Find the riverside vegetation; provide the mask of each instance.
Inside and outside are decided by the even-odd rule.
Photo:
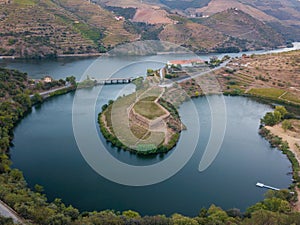
[[[293,172],[293,183],[290,188],[294,191],[296,186],[300,187],[300,183],[299,170],[300,169],[298,160],[296,159],[295,155],[290,149],[289,145],[287,141],[282,140],[282,138],[275,135],[271,133],[272,132],[265,127],[266,126],[273,126],[277,124],[282,123],[282,125],[285,130],[290,128],[291,130],[292,126],[289,120],[295,118],[294,114],[290,113],[282,106],[276,106],[274,111],[272,112],[267,112],[265,116],[261,119],[261,122],[262,126],[259,131],[260,135],[270,142],[270,144],[273,148],[277,148],[287,155],[288,158],[292,164]],[[295,194],[292,199],[295,201],[297,200],[297,192],[294,192]]]

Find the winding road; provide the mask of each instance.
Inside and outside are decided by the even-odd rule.
[[[40,92],[39,94],[43,97],[48,96],[48,95],[57,91],[66,89],[70,87],[72,85],[68,84],[69,85],[65,86],[49,90],[44,92]],[[33,98],[34,95],[30,95],[30,98]]]

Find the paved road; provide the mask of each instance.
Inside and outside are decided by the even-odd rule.
[[[207,70],[209,71],[200,72],[202,73],[197,73],[194,75],[190,76],[186,78],[181,79],[176,82],[181,83],[183,82],[191,79],[194,78],[205,75],[209,73],[220,69],[221,68],[225,67],[228,64],[229,60],[228,60],[222,63],[218,66],[214,68]]]
[[[190,80],[190,79],[205,75],[209,73],[217,70],[224,67],[228,64],[230,60],[228,60],[222,63],[218,66],[212,69],[210,69],[206,71],[199,73],[197,73],[193,75],[188,75],[183,77],[177,78],[171,80],[167,83],[164,83],[158,86],[162,87],[170,87],[172,86],[174,82],[180,83]]]
[[[38,93],[42,96],[46,96],[56,91],[65,89],[70,87],[72,85],[69,85],[65,86],[54,89],[47,91]],[[31,98],[35,95],[30,95],[30,99]]]
[[[13,210],[3,202],[0,199],[0,215],[1,215],[8,218],[12,218],[14,222],[14,223],[25,224],[27,224],[16,214],[17,213]]]

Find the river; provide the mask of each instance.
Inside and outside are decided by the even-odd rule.
[[[287,188],[291,182],[291,175],[286,174],[291,171],[291,165],[286,156],[275,149],[270,148],[269,144],[258,135],[259,120],[266,112],[272,110],[269,106],[241,97],[225,97],[227,126],[224,140],[217,157],[208,169],[202,172],[198,171],[199,162],[209,139],[211,124],[211,113],[209,105],[215,105],[223,96],[212,96],[200,98],[184,103],[180,108],[180,114],[188,129],[183,132],[179,142],[177,148],[163,156],[141,157],[111,147],[103,138],[98,128],[99,134],[107,151],[117,159],[123,162],[138,166],[151,165],[165,160],[172,156],[174,150],[185,156],[185,149],[189,148],[188,140],[193,134],[194,117],[190,114],[189,106],[194,104],[199,116],[200,130],[199,139],[193,155],[186,165],[177,173],[169,179],[157,184],[140,187],[126,186],[112,182],[97,174],[87,163],[83,158],[78,148],[74,137],[72,123],[72,109],[74,97],[74,92],[47,100],[42,106],[34,107],[31,113],[22,120],[15,130],[14,146],[11,151],[13,166],[23,171],[25,177],[30,187],[39,184],[44,186],[47,197],[52,200],[56,197],[61,198],[65,203],[73,205],[83,211],[114,209],[120,211],[130,209],[138,211],[143,215],[163,214],[170,215],[176,212],[195,217],[201,208],[215,204],[225,209],[236,208],[244,210],[249,206],[263,199],[266,190],[255,187],[256,182],[262,182],[280,188]],[[102,58],[95,64],[95,59],[68,59],[49,61],[4,61],[0,64],[9,68],[13,68],[28,72],[31,77],[38,78],[48,73],[55,78],[62,78],[73,74],[78,78],[85,74],[101,78],[108,76],[107,72],[114,68],[114,76],[118,77],[123,76],[129,77],[133,76],[144,75],[147,68],[160,68],[166,61],[171,59],[192,57],[187,55],[158,55],[160,56]],[[111,99],[115,98],[121,93],[130,93],[133,89],[133,85],[104,86],[96,103],[96,112],[100,111],[102,105]],[[95,89],[78,90],[88,97],[94,93]],[[89,66],[94,63],[93,67]]]

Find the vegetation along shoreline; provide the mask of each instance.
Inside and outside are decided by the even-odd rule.
[[[246,212],[242,213],[238,210],[229,210],[225,212],[220,208],[213,205],[208,209],[202,209],[197,217],[192,218],[176,214],[170,217],[160,216],[150,216],[142,217],[137,213],[129,210],[122,213],[111,211],[81,213],[74,207],[64,205],[61,200],[57,199],[50,203],[48,202],[46,197],[43,193],[43,188],[36,184],[35,191],[29,190],[22,174],[19,170],[11,168],[11,162],[9,158],[9,145],[13,138],[13,130],[17,122],[21,120],[27,112],[30,112],[31,104],[29,96],[21,96],[20,93],[5,93],[0,106],[2,127],[1,125],[1,170],[0,179],[1,185],[0,198],[16,211],[19,215],[32,223],[39,224],[80,224],[84,223],[89,224],[97,222],[101,224],[108,220],[112,224],[127,224],[133,221],[139,221],[139,224],[153,224],[155,220],[162,224],[178,224],[180,220],[183,224],[215,224],[217,220],[217,224],[253,224],[254,221],[260,221],[267,215],[272,224],[277,224],[278,221],[285,221],[284,225],[299,220],[300,216],[298,212],[293,212],[289,202],[296,200],[294,195],[290,194],[290,191],[282,190],[277,192],[271,191],[266,194],[266,199],[248,208]],[[25,91],[23,83],[17,80],[21,75],[26,82],[26,75],[12,70],[2,70],[3,77],[10,77],[9,81],[7,79],[3,82],[11,82],[16,86],[15,90],[20,90]],[[288,151],[284,142],[280,142],[279,146],[283,147],[291,162],[295,173],[299,167],[292,156]],[[271,101],[272,100],[263,96],[258,96],[259,99]],[[298,181],[298,177],[294,177],[294,180]],[[234,92],[237,95],[242,93]],[[194,94],[196,89],[192,89]],[[59,95],[64,93],[55,93]]]

